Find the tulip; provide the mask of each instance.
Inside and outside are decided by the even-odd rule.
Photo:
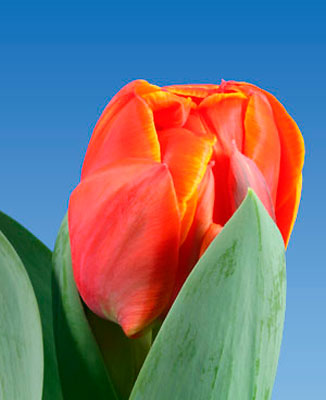
[[[81,181],[70,197],[68,215],[73,271],[78,290],[86,305],[100,317],[117,322],[128,336],[138,335],[155,320],[165,315],[196,262],[240,205],[250,187],[254,190],[277,225],[287,246],[296,216],[300,199],[304,150],[303,139],[296,124],[283,107],[271,94],[251,84],[231,81],[215,85],[178,85],[160,88],[139,79],[127,85],[111,100],[97,123],[90,141],[82,168]]]

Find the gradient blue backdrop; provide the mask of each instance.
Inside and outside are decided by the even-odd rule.
[[[1,187],[0,208],[23,224],[52,248],[60,222],[66,210],[69,194],[78,182],[82,160],[93,128],[107,102],[118,89],[133,78],[144,78],[156,84],[199,82],[220,82],[221,78],[249,81],[269,90],[281,100],[298,123],[304,135],[307,150],[304,177],[302,201],[298,218],[287,253],[288,289],[286,323],[280,361],[273,396],[274,400],[326,399],[326,351],[325,347],[326,333],[325,311],[326,301],[325,225],[326,221],[324,207],[326,195],[325,182],[326,144],[325,126],[326,104],[326,57],[325,4],[314,2],[235,2],[221,3],[202,0],[196,3],[177,1],[120,2],[78,1],[24,2],[11,1],[0,5],[0,177]]]

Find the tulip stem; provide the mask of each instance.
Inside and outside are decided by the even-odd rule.
[[[138,374],[149,351],[152,343],[152,330],[148,329],[142,336],[135,338],[128,338],[118,324],[103,319],[94,314],[85,306],[85,311],[87,318],[103,357],[108,373],[121,400],[128,399]]]

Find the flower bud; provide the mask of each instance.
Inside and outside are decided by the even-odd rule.
[[[68,213],[74,275],[79,292],[88,307],[99,316],[117,322],[128,336],[135,336],[160,316],[165,315],[185,280],[199,258],[236,210],[246,195],[249,187],[254,190],[279,228],[286,245],[296,217],[300,198],[304,149],[303,140],[298,127],[279,102],[270,94],[250,84],[224,81],[219,85],[179,85],[161,88],[142,81],[134,81],[123,88],[110,102],[96,125],[85,156],[80,183],[71,195]]]

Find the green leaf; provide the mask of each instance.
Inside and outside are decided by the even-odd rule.
[[[210,399],[227,400],[265,400],[270,399],[277,366],[283,327],[285,307],[285,269],[284,244],[279,231],[254,193],[250,191],[244,202],[206,252],[188,278],[167,317],[141,370],[130,398],[134,400],[145,400],[149,399],[162,400],[206,400]]]
[[[32,286],[22,262],[13,248],[4,235],[0,231],[0,399],[5,400],[40,400],[42,395],[43,373],[43,355],[42,332],[39,312],[37,303]]]
[[[102,400],[118,399],[117,398],[103,360],[102,356],[87,320],[74,280],[72,269],[67,217],[64,217],[57,239],[53,256],[53,300],[54,328],[59,369],[64,399],[70,399],[87,400],[91,399]]]
[[[33,235],[18,223],[6,215],[0,212],[0,229],[12,245],[22,261],[26,269],[34,289],[38,304],[41,316],[43,334],[44,352],[44,371],[43,400],[60,400],[62,397],[56,357],[53,331],[52,310],[51,275],[51,264],[52,254],[50,250]]]

